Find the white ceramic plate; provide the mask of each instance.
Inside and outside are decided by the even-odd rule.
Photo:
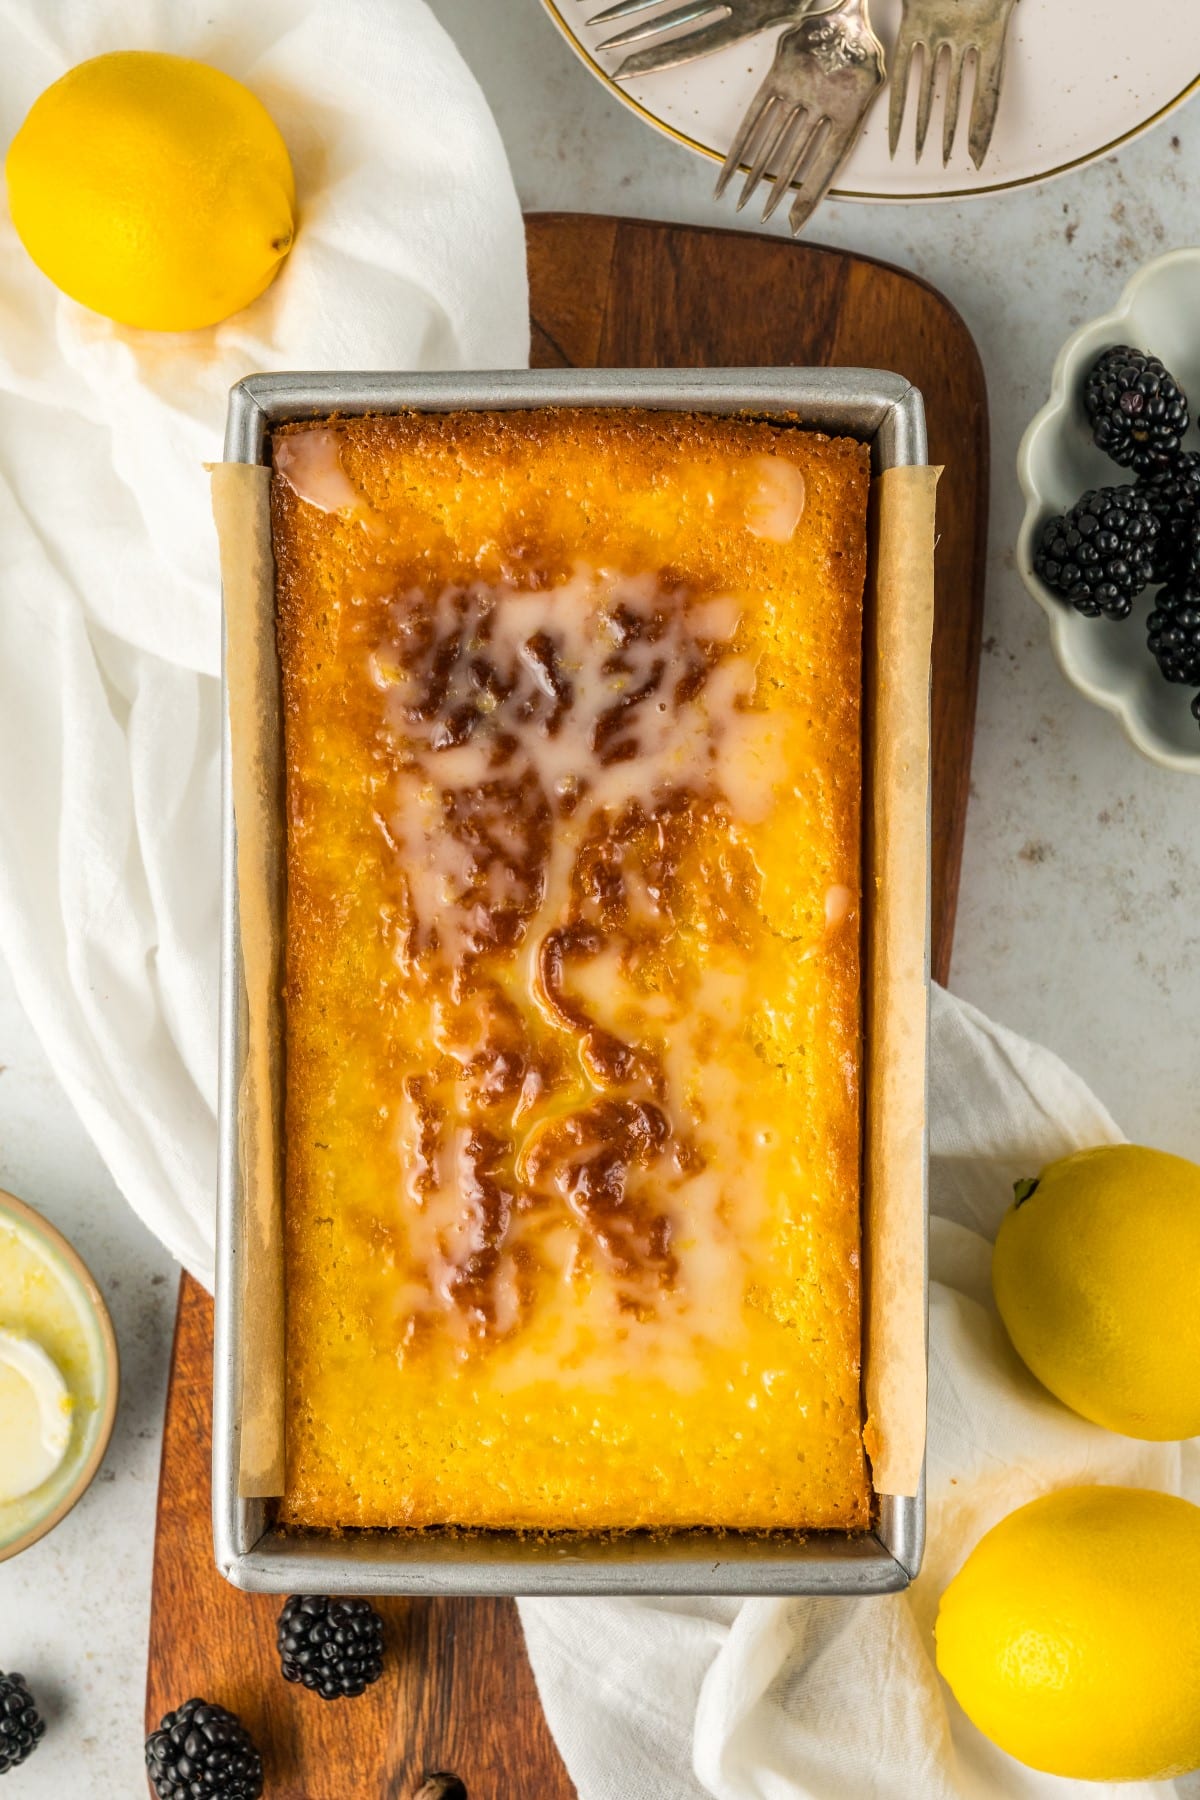
[[[1036,539],[1044,519],[1067,510],[1088,488],[1128,483],[1133,473],[1115,466],[1093,443],[1079,396],[1088,369],[1105,348],[1126,343],[1158,355],[1180,382],[1191,401],[1194,421],[1200,396],[1200,247],[1178,249],[1145,266],[1131,281],[1115,309],[1081,328],[1065,344],[1054,367],[1050,398],[1028,428],[1018,452],[1018,474],[1027,505],[1016,549],[1018,566],[1026,585],[1049,619],[1053,648],[1064,673],[1077,689],[1120,718],[1131,741],[1146,755],[1163,766],[1200,773],[1200,725],[1189,711],[1193,690],[1163,681],[1145,645],[1145,620],[1152,606],[1152,591],[1136,603],[1130,619],[1117,623],[1082,616],[1041,582],[1031,566]],[[1193,422],[1183,448],[1200,451],[1200,431]]]
[[[914,94],[909,97],[906,132],[893,164],[888,155],[886,95],[875,107],[833,194],[844,199],[929,200],[997,191],[1049,178],[1107,153],[1161,119],[1200,86],[1200,7],[1195,0],[1156,0],[1139,8],[1128,0],[1020,0],[1012,21],[1008,68],[993,140],[982,171],[974,171],[965,148],[970,86],[963,93],[958,139],[949,167],[941,165],[942,82],[938,89],[926,151],[919,165],[913,155]],[[626,51],[599,52],[597,46],[629,20],[594,28],[585,23],[607,0],[543,0],[591,71],[651,124],[700,153],[723,161],[741,117],[770,65],[777,31],[773,30],[678,68],[618,84],[611,77]],[[872,23],[889,51],[899,23],[902,0],[873,0]],[[679,0],[663,0],[659,10],[669,10]]]

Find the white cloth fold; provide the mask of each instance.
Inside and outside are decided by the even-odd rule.
[[[1153,1445],[1115,1436],[1072,1415],[1033,1380],[1011,1349],[990,1297],[990,1245],[1017,1179],[1077,1147],[1121,1139],[1116,1125],[1084,1084],[1050,1053],[993,1024],[965,1003],[934,990],[931,1057],[931,1244],[928,1541],[922,1573],[908,1594],[872,1600],[557,1600],[520,1603],[527,1643],[544,1710],[582,1800],[1032,1800],[1089,1800],[1097,1786],[1038,1775],[1009,1759],[973,1729],[935,1673],[932,1632],[939,1596],[975,1542],[1002,1516],[1045,1490],[1073,1483],[1115,1482],[1181,1493],[1200,1503],[1200,1442]],[[1122,1786],[1128,1800],[1200,1799],[1200,1777]]]
[[[197,56],[241,79],[267,104],[288,143],[297,174],[300,232],[278,280],[252,306],[208,332],[174,335],[125,330],[60,296],[24,253],[6,211],[0,215],[0,945],[49,1059],[123,1192],[148,1224],[201,1280],[211,1283],[215,1163],[219,604],[216,555],[203,462],[220,457],[227,388],[247,372],[282,368],[399,369],[524,366],[528,356],[528,309],[521,216],[501,143],[477,84],[422,0],[132,0],[103,8],[61,0],[0,0],[0,130],[7,145],[36,95],[75,63],[110,49],[136,47]]]

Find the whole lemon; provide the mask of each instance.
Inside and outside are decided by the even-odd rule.
[[[1081,1415],[1116,1432],[1145,1439],[1170,1440],[1200,1434],[1200,1167],[1179,1157],[1131,1144],[1085,1150],[1049,1165],[1035,1182],[1017,1183],[1017,1204],[1003,1219],[995,1245],[992,1268],[994,1298],[1014,1346],[1033,1374],[1057,1397]]]
[[[1099,1486],[1060,1490],[1016,1510],[983,1537],[943,1595],[936,1624],[937,1665],[969,1719],[1002,1749],[1037,1770],[1077,1779],[1105,1781],[1166,1779],[1200,1766],[1200,1508],[1180,1498],[1137,1489]]]
[[[127,325],[171,332],[214,324],[245,306],[270,284],[294,240],[295,187],[290,158],[279,131],[262,103],[235,79],[199,61],[157,52],[125,51],[103,55],[76,66],[38,97],[8,150],[6,172],[12,220],[29,255],[61,290],[90,308]]]

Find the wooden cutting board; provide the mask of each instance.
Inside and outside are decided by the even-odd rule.
[[[976,348],[957,312],[929,285],[892,267],[838,251],[730,231],[577,215],[540,215],[528,219],[534,366],[857,365],[890,368],[913,380],[926,397],[931,461],[942,464],[933,667],[933,960],[939,979],[948,972],[968,786],[981,623],[988,482],[987,394]],[[327,1704],[281,1680],[274,1644],[278,1599],[239,1594],[220,1579],[213,1565],[209,1512],[212,1310],[207,1294],[186,1276],[182,1281],[162,1453],[146,1701],[147,1730],[170,1708],[196,1693],[238,1712],[265,1753],[267,1800],[346,1800],[349,1795],[405,1800],[433,1768],[458,1771],[474,1800],[572,1800],[574,1791],[545,1726],[512,1602],[449,1600],[383,1602],[390,1654],[385,1677],[359,1700]]]

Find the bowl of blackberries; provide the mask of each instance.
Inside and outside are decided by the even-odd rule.
[[[1064,673],[1079,690],[1120,718],[1130,739],[1147,756],[1166,767],[1200,771],[1200,317],[1200,247],[1173,251],[1139,271],[1113,312],[1086,325],[1067,342],[1055,366],[1050,399],[1026,431],[1017,463],[1027,506],[1018,542],[1018,563],[1024,582],[1049,618],[1053,646]]]

